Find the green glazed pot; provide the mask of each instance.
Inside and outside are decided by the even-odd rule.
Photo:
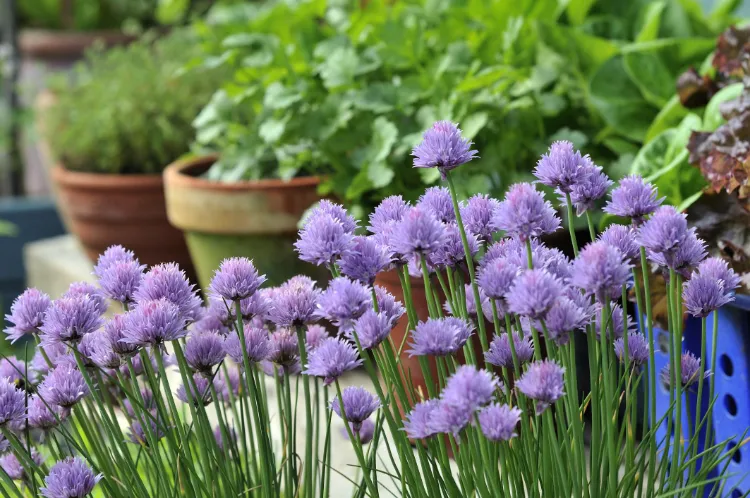
[[[269,285],[278,285],[294,275],[315,273],[316,267],[299,260],[292,246],[297,237],[298,223],[305,210],[321,199],[316,190],[321,180],[317,177],[295,178],[287,182],[275,179],[222,183],[208,180],[201,175],[217,160],[214,155],[174,162],[164,172],[165,195],[168,219],[172,225],[182,230],[195,268],[200,286],[205,290],[222,260],[232,257],[246,257],[253,260],[259,272],[267,276]]]

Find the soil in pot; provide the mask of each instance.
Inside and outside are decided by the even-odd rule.
[[[215,155],[179,161],[169,166],[164,173],[168,216],[171,223],[183,231],[196,270],[199,283],[205,289],[222,260],[232,257],[246,257],[252,259],[259,272],[267,276],[269,285],[277,285],[297,274],[307,274],[321,282],[327,279],[327,273],[299,260],[292,245],[297,238],[299,220],[306,210],[321,198],[317,192],[319,177],[300,177],[286,182],[274,179],[223,183],[208,180],[201,176],[216,160]]]
[[[53,168],[52,175],[58,194],[58,207],[69,223],[69,228],[78,238],[84,247],[89,258],[93,261],[109,246],[119,244],[133,251],[143,264],[152,265],[165,262],[177,262],[190,276],[192,272],[191,260],[181,232],[170,225],[167,219],[164,196],[162,175],[109,175],[70,171],[59,165]]]

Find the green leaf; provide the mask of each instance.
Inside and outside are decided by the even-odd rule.
[[[423,183],[427,185],[433,184],[439,180],[441,176],[437,168],[419,168],[419,173]]]
[[[590,90],[592,102],[599,111],[606,122],[610,126],[619,134],[635,141],[642,141],[650,124],[657,113],[655,109],[649,106],[641,94],[639,89],[630,79],[626,71],[621,57],[614,57],[602,65],[592,78],[590,84]]]
[[[674,92],[674,78],[667,68],[656,54],[647,52],[634,52],[623,55],[623,59],[625,68],[630,78],[638,87],[645,98],[657,107],[661,107],[665,105]]]
[[[267,89],[263,101],[263,105],[270,109],[285,109],[289,107],[293,104],[302,100],[303,96],[301,92],[296,89],[286,87],[282,84],[278,82],[273,82]]]
[[[567,127],[563,127],[550,136],[548,140],[550,143],[555,141],[566,140],[571,142],[577,150],[585,148],[589,141],[588,135],[579,130],[572,129]]]
[[[703,131],[713,131],[726,121],[721,114],[719,108],[722,103],[738,98],[742,93],[744,87],[742,83],[735,83],[722,89],[713,96],[707,105],[704,113],[703,124]]]
[[[658,1],[648,4],[646,7],[643,16],[643,20],[639,31],[635,38],[635,42],[643,42],[657,39],[658,37],[662,14],[667,4],[663,1]]]
[[[260,125],[258,131],[259,135],[266,143],[271,144],[278,141],[284,133],[289,117],[285,116],[284,118],[280,119],[273,118],[273,117],[266,120]]]
[[[395,174],[393,170],[383,161],[377,161],[369,164],[367,168],[367,176],[374,188],[381,188],[389,184],[392,180]]]
[[[372,126],[373,137],[369,146],[369,150],[367,155],[369,163],[382,162],[387,158],[398,137],[398,128],[390,121],[386,118],[381,116],[376,119]]]
[[[325,86],[329,90],[348,85],[352,83],[359,69],[360,61],[355,50],[351,47],[339,47],[331,52],[317,68]]]
[[[649,128],[644,141],[648,142],[667,129],[675,126],[687,115],[689,111],[683,107],[677,95],[673,95],[667,103],[659,112]]]
[[[461,83],[455,88],[459,92],[468,92],[482,88],[490,87],[500,80],[509,77],[516,79],[520,73],[515,69],[508,66],[492,66],[484,68],[474,75],[467,75]]]
[[[584,22],[589,11],[596,2],[596,0],[570,0],[566,8],[566,12],[570,22],[574,25],[579,25]]]
[[[487,112],[478,112],[468,116],[462,121],[461,126],[464,138],[471,140],[476,136],[487,123],[489,119]]]

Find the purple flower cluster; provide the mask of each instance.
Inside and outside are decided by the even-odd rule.
[[[726,262],[718,258],[708,258],[698,265],[697,271],[693,272],[691,278],[683,285],[683,300],[688,311],[691,315],[703,318],[724,305],[734,300],[734,292],[740,282],[739,277],[728,266]]]
[[[706,256],[705,243],[697,238],[694,228],[688,229],[686,215],[678,212],[673,206],[662,206],[657,209],[649,219],[645,221],[639,229],[637,240],[639,244],[645,248],[649,259],[658,265],[675,271],[685,276],[689,276],[691,268],[698,265]]]
[[[550,202],[545,200],[543,193],[539,192],[530,183],[519,183],[512,186],[495,212],[494,225],[505,231],[507,235],[524,241],[532,238],[541,236],[556,231],[560,226],[560,220]]]
[[[424,133],[422,142],[413,149],[412,154],[414,158],[414,168],[438,168],[444,180],[448,172],[468,162],[477,157],[477,151],[471,149],[472,142],[463,138],[456,124],[446,121],[438,121],[428,130]]]
[[[420,322],[411,333],[412,341],[409,352],[410,356],[446,356],[454,354],[462,348],[473,332],[474,327],[462,319],[455,317],[448,317],[439,319],[431,318],[424,322]]]
[[[362,387],[346,387],[341,394],[341,399],[337,396],[331,401],[330,408],[339,416],[345,418],[347,422],[351,424],[355,433],[359,432],[364,422],[379,408],[381,404],[378,398]],[[343,402],[343,413],[342,410],[342,400]]]
[[[81,458],[65,458],[67,459],[58,462],[51,468],[49,473],[45,478],[45,487],[40,489],[41,494],[46,498],[84,498],[90,494],[96,485],[101,480],[102,474],[96,475],[91,469]]]
[[[303,372],[305,374],[324,378],[324,385],[329,385],[344,373],[361,365],[363,360],[359,358],[356,348],[346,341],[339,338],[327,338],[311,353],[307,367]]]
[[[46,312],[50,305],[51,301],[48,295],[34,288],[29,288],[23,292],[20,296],[15,299],[11,306],[10,313],[5,318],[12,325],[5,329],[5,333],[10,341],[14,342],[27,334],[37,334],[42,326]]]
[[[345,210],[342,206],[324,200],[312,211],[299,235],[299,240],[294,244],[301,260],[318,265],[330,265],[335,263],[351,246],[356,227],[356,222]]]
[[[565,369],[557,364],[555,361],[547,360],[531,363],[526,371],[516,383],[516,388],[527,397],[536,401],[536,410],[537,414],[543,413],[549,406],[553,404],[564,395],[564,385],[563,376]]]

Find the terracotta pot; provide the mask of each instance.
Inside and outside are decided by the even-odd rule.
[[[93,261],[110,245],[119,244],[133,250],[142,263],[149,265],[165,262],[176,262],[190,274],[192,269],[189,255],[181,233],[168,223],[165,206],[162,177],[158,175],[112,175],[77,172],[68,170],[61,165],[56,165],[51,172],[58,195],[58,207],[70,224],[69,228],[78,238],[84,247],[89,258]]]
[[[270,285],[277,285],[297,274],[315,272],[317,268],[299,260],[292,246],[297,237],[298,223],[305,210],[322,198],[316,191],[321,179],[317,177],[295,178],[287,182],[275,179],[222,183],[201,177],[216,160],[216,155],[174,162],[164,172],[167,213],[171,224],[183,231],[196,269],[199,282],[204,289],[208,286],[213,273],[223,259],[243,256],[252,259],[260,272],[266,274]]]
[[[39,60],[53,62],[68,62],[81,59],[87,49],[96,44],[100,44],[105,47],[128,44],[138,39],[137,35],[126,34],[118,30],[86,31],[87,32],[77,31],[34,29],[22,29],[19,35],[19,50],[23,56]]]

